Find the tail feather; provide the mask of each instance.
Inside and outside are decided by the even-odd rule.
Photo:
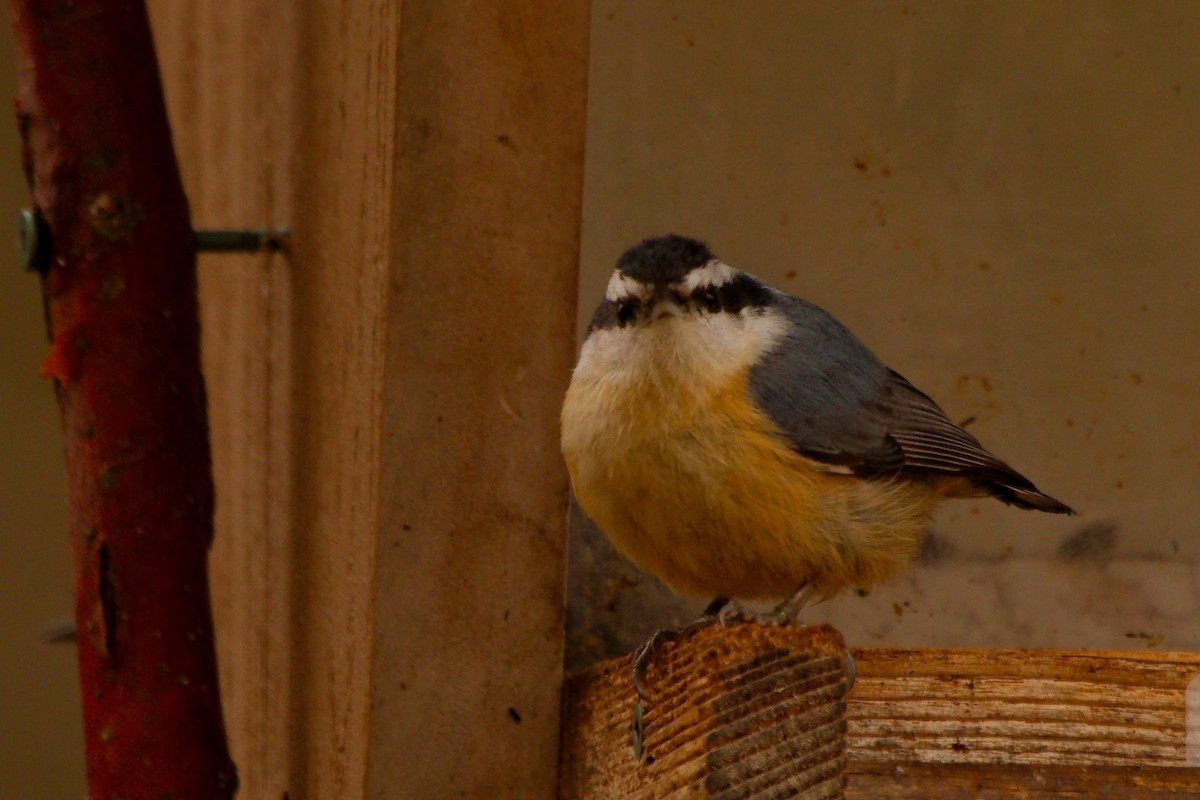
[[[1032,484],[1024,485],[1014,485],[1008,482],[991,480],[985,482],[981,485],[988,493],[1006,503],[1020,508],[1060,514],[1077,514],[1075,510],[1054,498],[1036,489]]]

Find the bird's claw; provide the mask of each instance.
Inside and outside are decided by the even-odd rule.
[[[651,698],[644,682],[650,661],[655,653],[664,642],[676,641],[687,636],[696,631],[720,622],[725,625],[719,614],[712,614],[707,612],[687,625],[678,629],[661,629],[657,631],[634,652],[632,668],[632,681],[635,691],[642,700],[649,702]]]

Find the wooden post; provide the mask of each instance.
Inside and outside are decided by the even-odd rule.
[[[586,2],[544,3],[522,0],[462,5],[429,0],[286,4],[257,0],[154,0],[152,8],[185,175],[198,226],[288,226],[294,234],[288,255],[211,259],[201,264],[206,366],[211,379],[219,544],[213,558],[217,618],[233,746],[248,797],[553,797],[556,782],[567,481],[557,449],[557,412],[573,358],[589,14]]]
[[[33,260],[43,273],[43,289],[53,342],[43,369],[55,382],[65,432],[69,528],[75,567],[76,615],[89,796],[98,800],[141,797],[230,798],[238,780],[227,748],[217,679],[206,562],[213,533],[213,493],[200,345],[192,229],[173,149],[144,3],[105,0],[53,3],[13,0],[10,9],[21,56],[18,118],[24,142],[23,158],[35,205],[45,222]]]
[[[373,797],[553,798],[556,792],[561,690],[568,484],[559,449],[559,409],[574,360],[589,3],[518,0],[463,5],[424,0],[402,3],[398,60],[396,180],[391,212],[393,265],[387,284],[387,331],[382,379],[382,460],[375,588],[370,733],[373,753],[367,783]]]

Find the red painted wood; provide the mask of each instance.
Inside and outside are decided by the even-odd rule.
[[[236,772],[228,754],[219,696],[205,560],[212,537],[213,496],[204,386],[200,368],[195,261],[188,210],[174,155],[146,11],[138,0],[9,0],[21,60],[17,114],[24,141],[23,159],[36,206],[46,218],[53,249],[43,284],[53,342],[43,371],[55,380],[65,435],[70,534],[76,570],[76,613],[89,788],[91,800],[147,798],[231,798],[236,789]]]

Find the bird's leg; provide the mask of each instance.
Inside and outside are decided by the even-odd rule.
[[[730,605],[730,598],[718,596],[713,599],[703,610],[700,618],[711,617],[718,617],[721,611]]]
[[[732,608],[737,621],[749,621],[761,624],[784,625],[796,624],[798,615],[811,597],[813,589],[806,581],[790,596],[766,614],[747,614],[739,610],[731,603],[719,612],[719,616],[725,615]],[[856,663],[849,649],[844,649],[844,658],[847,674],[847,695],[854,686],[857,672]],[[722,619],[725,624],[730,623]]]
[[[800,612],[812,595],[812,587],[807,581],[800,585],[796,591],[767,614],[766,618],[779,625],[786,625],[795,623]]]
[[[725,626],[747,623],[782,626],[796,623],[798,614],[810,598],[813,590],[806,581],[791,595],[768,612],[762,613],[748,611],[740,607],[735,603],[729,603],[718,608],[717,618]]]
[[[700,616],[694,621],[679,629],[659,629],[635,651],[632,668],[632,680],[636,693],[644,700],[649,701],[649,695],[644,684],[645,675],[653,655],[664,642],[677,640],[694,632],[718,622],[728,624],[722,615],[725,609],[730,606],[730,599],[726,597],[715,597],[705,608]]]

